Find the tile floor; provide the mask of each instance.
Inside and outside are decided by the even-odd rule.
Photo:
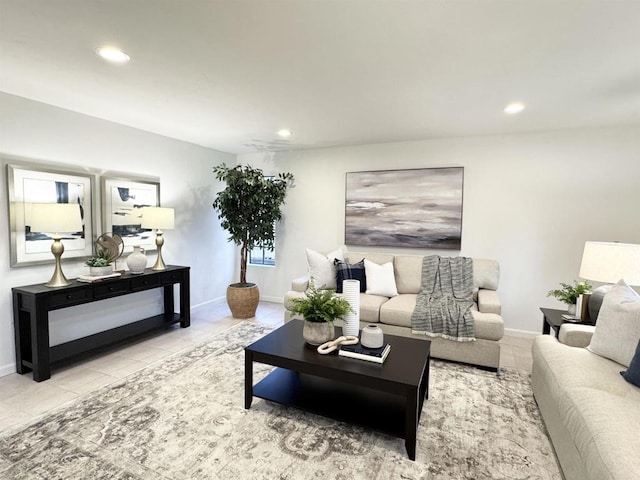
[[[215,304],[193,309],[191,317],[191,327],[186,329],[175,328],[123,345],[55,370],[49,380],[38,383],[33,381],[30,374],[21,375],[15,374],[0,377],[0,433],[30,422],[90,392],[105,386],[166,357],[201,343],[241,321],[231,317],[227,304],[223,301]],[[531,371],[531,338],[526,338],[507,336],[501,342],[501,366]],[[283,304],[261,302],[254,320],[258,323],[275,327],[283,323]]]

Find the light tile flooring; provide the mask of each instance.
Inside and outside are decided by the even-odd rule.
[[[192,310],[190,327],[186,329],[174,328],[119,347],[115,347],[106,352],[55,370],[49,380],[38,383],[32,380],[31,374],[20,375],[12,374],[0,378],[0,433],[17,428],[69,403],[81,396],[105,386],[166,357],[204,342],[209,338],[242,321],[231,317],[226,303],[221,302]],[[531,371],[531,338],[504,337],[501,343],[501,366]],[[275,327],[283,324],[283,304],[261,302],[254,321],[261,324]]]

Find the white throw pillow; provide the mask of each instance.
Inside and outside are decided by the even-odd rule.
[[[588,348],[591,352],[610,359],[627,367],[630,365],[640,338],[640,295],[626,284],[625,280],[620,280],[605,296],[598,316],[595,330]]]
[[[344,260],[344,253],[342,248],[337,250],[326,255],[326,256],[310,249],[306,249],[309,279],[310,286],[313,286],[317,289],[336,289],[336,272],[334,264],[334,259]]]
[[[364,261],[367,287],[366,294],[376,295],[388,297],[393,297],[398,295],[395,279],[393,264],[390,262],[380,265],[370,261],[365,258]]]

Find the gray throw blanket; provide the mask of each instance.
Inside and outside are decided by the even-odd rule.
[[[416,307],[412,315],[412,333],[417,334],[423,334],[431,336],[440,336],[444,338],[463,342],[475,340],[475,325],[471,312],[471,307],[473,303],[473,270],[472,259],[467,257],[454,257],[424,256],[423,261],[421,290],[417,297]]]

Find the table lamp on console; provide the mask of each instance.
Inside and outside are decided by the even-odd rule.
[[[157,260],[151,270],[165,270],[166,266],[162,257],[162,248],[164,241],[162,229],[174,229],[174,208],[156,207],[143,207],[141,210],[141,227],[144,228],[155,229],[156,231]]]
[[[601,242],[587,241],[584,248],[579,276],[585,279],[606,283],[595,289],[591,295],[588,307],[590,318],[595,322],[605,295],[615,283],[622,279],[630,286],[640,286],[640,245],[614,242]]]
[[[61,257],[64,251],[64,247],[61,234],[66,233],[73,233],[82,231],[82,222],[79,204],[47,203],[33,203],[25,206],[25,220],[29,225],[31,233],[52,233],[53,242],[51,246],[51,251],[55,259],[55,267],[54,272],[49,282],[45,284],[48,287],[60,287],[70,285],[72,282],[67,279],[64,274],[61,267]]]

